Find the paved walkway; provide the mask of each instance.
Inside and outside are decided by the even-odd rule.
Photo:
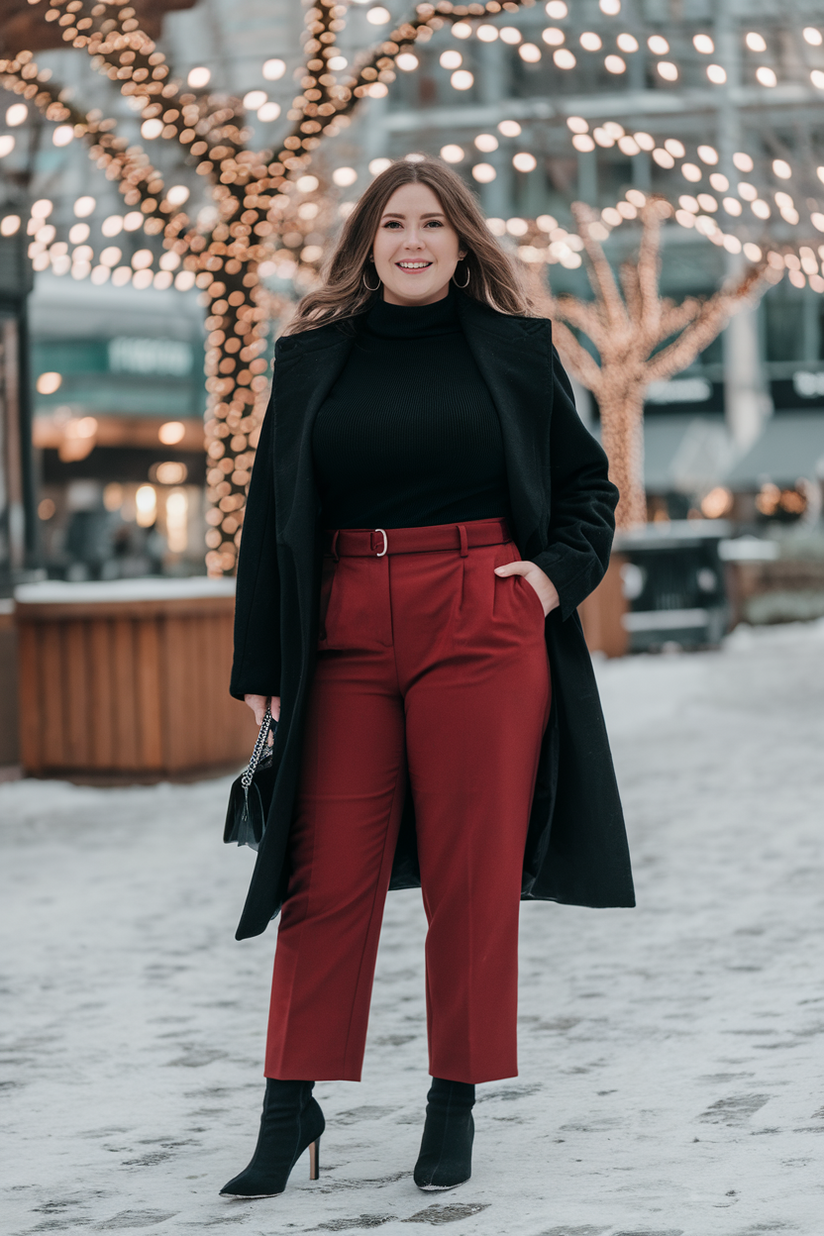
[[[319,1085],[329,1127],[322,1144],[322,1179],[313,1185],[302,1160],[285,1196],[250,1204],[218,1200],[218,1187],[248,1161],[262,1092],[261,1060],[274,933],[241,945],[232,940],[252,857],[219,842],[227,781],[117,791],[25,782],[0,785],[1,893],[5,936],[1,967],[3,1124],[1,1230],[5,1236],[42,1232],[281,1233],[366,1232],[397,1236],[449,1224],[456,1236],[794,1236],[819,1236],[824,1229],[821,1154],[824,1144],[824,997],[822,951],[824,920],[824,624],[736,635],[723,653],[628,660],[599,667],[629,823],[640,899],[636,911],[592,911],[533,903],[522,910],[521,1077],[480,1088],[474,1179],[455,1193],[434,1199],[418,1192],[411,1181],[427,1087],[422,978],[423,919],[417,892],[391,895],[383,934],[364,1082]]]

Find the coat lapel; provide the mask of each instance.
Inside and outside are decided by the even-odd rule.
[[[549,434],[553,385],[551,327],[547,320],[516,317],[498,313],[466,295],[458,296],[459,317],[469,347],[498,412],[504,443],[506,470],[517,543],[523,556],[528,557],[544,548],[550,496],[547,490]]]

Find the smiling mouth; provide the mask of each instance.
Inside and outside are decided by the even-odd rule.
[[[433,264],[429,261],[416,261],[411,260],[407,261],[401,261],[395,264],[402,270],[411,271],[416,271],[426,269]]]

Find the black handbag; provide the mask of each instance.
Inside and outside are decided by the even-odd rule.
[[[276,735],[277,723],[267,708],[248,766],[231,786],[224,831],[224,842],[247,846],[258,851],[263,836],[269,809],[272,799],[276,775],[273,757],[274,746],[267,745],[269,734]]]

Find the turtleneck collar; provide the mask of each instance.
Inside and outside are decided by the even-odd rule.
[[[454,289],[450,286],[447,296],[431,304],[420,306],[405,306],[388,303],[381,298],[372,305],[365,316],[365,327],[370,334],[387,339],[405,339],[429,337],[460,331]]]

